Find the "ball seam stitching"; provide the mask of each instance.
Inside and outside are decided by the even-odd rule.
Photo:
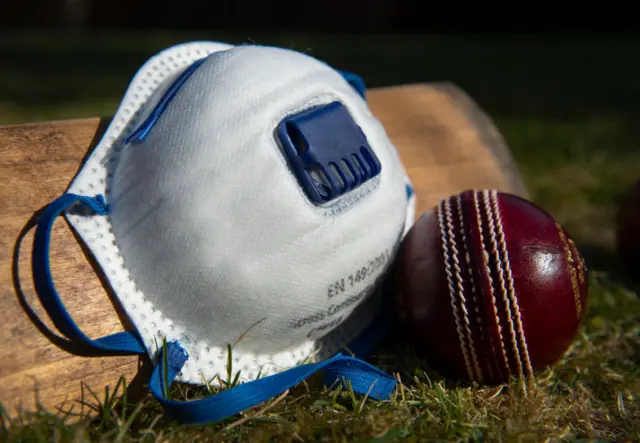
[[[521,348],[522,352],[517,354],[520,359],[524,354],[524,363],[529,376],[533,378],[533,372],[523,327],[520,309],[515,290],[510,259],[506,247],[506,242],[502,218],[500,217],[499,204],[497,195],[497,191],[493,190],[491,193],[491,198],[492,208],[496,218],[498,234],[501,250],[508,289],[507,288],[508,295],[511,300],[511,319],[515,318],[517,339]]]
[[[453,281],[453,274],[451,270],[451,266],[449,260],[451,256],[449,248],[449,241],[445,227],[444,214],[445,201],[443,199],[439,205],[438,213],[439,225],[441,233],[445,266],[445,271],[447,278],[449,290],[450,302],[462,353],[465,363],[467,373],[470,379],[474,381],[474,375],[470,365],[468,353],[460,320],[460,317],[456,303],[455,291]]]
[[[485,234],[482,221],[482,212],[480,208],[480,201],[479,197],[480,191],[474,193],[474,201],[478,217],[478,224],[483,252],[483,262],[489,284],[490,299],[492,306],[500,343],[500,346],[505,365],[509,376],[513,375],[511,369],[507,356],[507,352],[505,346],[505,342],[502,331],[502,327],[497,307],[495,292],[493,286],[493,279],[491,276],[491,270],[489,264],[489,254],[485,245]],[[487,228],[491,231],[491,225]]]
[[[476,350],[476,345],[474,344],[468,311],[466,307],[468,303],[467,299],[464,295],[464,289],[462,277],[462,270],[459,266],[458,260],[456,257],[456,266],[458,281],[458,286],[465,316],[466,330],[467,330],[469,345],[471,352],[474,365],[479,382],[482,383],[484,377],[479,363],[479,359]],[[469,254],[467,245],[467,241],[463,219],[462,203],[460,194],[456,197],[456,202],[459,224],[460,228],[459,231],[462,238],[462,243],[464,251],[464,259],[468,265],[469,261]],[[472,295],[473,299],[476,300],[474,284],[472,275],[470,274],[471,279]],[[454,242],[454,254],[458,255],[460,254],[455,246]],[[478,323],[481,323],[479,316],[476,314]],[[477,314],[477,302],[476,304],[476,312]]]

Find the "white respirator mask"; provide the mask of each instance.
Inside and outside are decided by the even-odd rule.
[[[354,390],[384,399],[394,387],[394,379],[357,358],[365,358],[385,328],[377,320],[383,298],[382,283],[404,235],[414,223],[415,198],[398,153],[366,104],[364,84],[356,75],[339,72],[309,56],[291,50],[251,45],[233,46],[209,41],[177,45],[152,57],[134,77],[109,127],[64,195],[51,203],[40,217],[34,242],[33,269],[37,293],[56,327],[71,340],[106,353],[147,353],[157,365],[149,387],[172,417],[189,423],[222,419],[277,395],[322,368],[329,381],[349,379]],[[49,267],[48,254],[52,221],[62,213],[90,251],[136,330],[90,340],[72,321],[55,290]],[[217,377],[227,379],[229,351],[241,385],[196,402],[179,403],[166,399],[166,380],[200,384]]]

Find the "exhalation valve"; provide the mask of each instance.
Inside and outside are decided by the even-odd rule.
[[[317,106],[287,117],[280,122],[276,132],[290,164],[301,186],[310,200],[318,205],[329,202],[352,190],[379,174],[381,170],[379,159],[371,148],[363,132],[342,103],[336,101],[325,105]]]

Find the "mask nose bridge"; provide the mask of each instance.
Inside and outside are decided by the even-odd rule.
[[[170,103],[177,95],[180,90],[193,74],[210,56],[206,56],[194,62],[190,65],[175,79],[161,98],[147,118],[139,125],[125,141],[126,144],[142,142],[147,136],[166,109]]]

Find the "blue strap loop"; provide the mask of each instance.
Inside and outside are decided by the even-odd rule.
[[[366,86],[364,81],[361,77],[354,73],[343,71],[338,71],[342,76],[362,98],[366,100]]]
[[[386,400],[396,387],[396,380],[385,372],[360,359],[369,356],[378,342],[388,330],[391,319],[390,310],[382,309],[375,321],[348,347],[354,357],[338,354],[331,359],[295,367],[283,372],[242,384],[230,389],[200,400],[185,402],[174,401],[166,398],[169,386],[165,386],[165,379],[170,386],[188,359],[188,353],[175,342],[166,343],[166,357],[161,350],[159,361],[153,372],[149,385],[150,390],[156,399],[163,407],[167,415],[174,420],[194,424],[219,421],[266,401],[293,387],[316,372],[321,371],[325,385],[334,386],[337,382],[345,388],[347,382],[355,393],[366,395],[377,400]],[[167,375],[165,377],[163,359],[166,358]],[[384,293],[383,300],[388,295]]]
[[[139,143],[145,139],[166,109],[171,101],[175,98],[179,91],[187,82],[192,75],[208,58],[208,56],[194,62],[189,66],[174,80],[155,107],[151,113],[139,127],[130,135],[126,138],[125,143]]]
[[[166,348],[166,358],[161,351],[159,363],[154,370],[149,385],[150,391],[161,404],[169,417],[180,422],[194,424],[219,421],[259,404],[284,392],[320,370],[329,370],[343,377],[335,380],[341,382],[348,380],[354,392],[367,395],[375,399],[386,399],[394,391],[396,380],[379,369],[359,359],[339,354],[330,359],[315,363],[298,366],[270,376],[239,385],[209,397],[193,401],[181,402],[168,399],[165,393],[168,387],[163,383],[165,379],[171,384],[189,357],[187,353],[175,342],[168,342]],[[167,360],[167,374],[164,373],[163,357]]]
[[[168,399],[167,393],[170,385],[179,374],[188,358],[186,351],[175,342],[169,342],[166,347],[167,356],[161,349],[158,364],[155,368],[149,383],[150,390],[170,418],[186,423],[203,423],[222,420],[263,402],[278,395],[319,371],[323,370],[324,380],[327,385],[333,385],[337,382],[344,385],[348,382],[353,391],[377,399],[386,399],[395,388],[396,380],[381,370],[357,358],[339,354],[330,359],[315,363],[298,366],[283,372],[239,385],[206,398],[194,401],[180,402]],[[58,330],[70,340],[93,350],[108,353],[144,354],[146,350],[137,336],[129,332],[122,332],[92,340],[83,333],[66,310],[55,288],[51,274],[49,258],[51,232],[55,219],[63,212],[79,202],[101,216],[107,213],[107,207],[102,196],[90,197],[73,194],[64,194],[49,205],[39,218],[34,239],[32,259],[34,281],[37,294],[47,313]],[[381,315],[350,348],[357,357],[366,358],[387,329],[388,315]]]
[[[73,342],[88,348],[109,353],[141,354],[145,353],[144,347],[134,334],[125,331],[117,333],[94,340],[85,335],[71,317],[61,300],[55,287],[51,273],[49,255],[52,229],[55,220],[62,212],[76,204],[81,203],[98,214],[103,215],[108,211],[102,196],[90,197],[73,194],[64,194],[49,205],[43,212],[38,221],[34,239],[32,255],[32,271],[36,292],[45,310],[59,332]]]

